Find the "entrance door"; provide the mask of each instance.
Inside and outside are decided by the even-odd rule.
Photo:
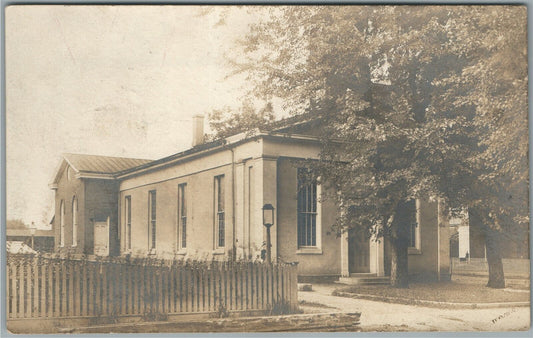
[[[109,217],[107,221],[94,221],[94,254],[98,256],[109,256]]]
[[[348,235],[349,247],[348,245],[349,263],[349,273],[369,273],[370,271],[369,260],[370,262],[369,255],[370,246],[369,243],[369,236],[365,235],[365,233],[350,230]]]

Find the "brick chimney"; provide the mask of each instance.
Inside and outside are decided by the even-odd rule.
[[[204,115],[200,114],[198,114],[193,116],[193,126],[192,124],[193,132],[193,136],[192,145],[193,147],[204,143]]]

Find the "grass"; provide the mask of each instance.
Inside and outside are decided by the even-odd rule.
[[[529,280],[518,281],[512,281],[518,287],[512,287],[516,292],[500,289],[492,289],[485,286],[487,278],[477,277],[456,276],[452,281],[446,282],[424,283],[410,283],[409,289],[399,289],[384,285],[358,285],[342,287],[334,291],[385,297],[394,297],[408,299],[414,301],[430,301],[460,303],[486,303],[509,302],[522,302],[530,300],[529,285]]]

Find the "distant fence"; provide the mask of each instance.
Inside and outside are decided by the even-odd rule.
[[[290,310],[297,310],[297,279],[296,266],[289,264],[267,264],[255,262],[199,262],[175,261],[169,262],[99,261],[80,260],[11,254],[7,256],[7,319],[26,318],[94,317],[133,315],[150,316],[187,313],[226,312],[245,310],[270,310],[280,305]]]
[[[462,259],[454,257],[451,261],[452,265],[452,274],[488,274],[488,264],[485,258],[476,258]],[[503,258],[502,262],[505,274],[529,276],[530,270],[530,259],[509,259]]]

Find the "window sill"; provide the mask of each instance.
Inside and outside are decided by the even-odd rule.
[[[408,254],[411,255],[421,255],[422,253],[422,251],[420,249],[412,247],[409,247],[408,250]]]
[[[318,255],[323,254],[323,252],[321,248],[317,247],[301,247],[303,248],[299,248],[296,252],[296,254],[305,255]]]
[[[176,251],[176,255],[185,255],[187,254],[187,250],[185,249],[178,249],[180,250]]]
[[[221,247],[223,248],[217,248],[213,250],[212,254],[215,255],[224,255],[225,253],[225,248]]]
[[[155,248],[151,248],[153,249],[148,250],[147,255],[150,255],[148,256],[152,255],[152,256],[157,254],[157,253]]]

